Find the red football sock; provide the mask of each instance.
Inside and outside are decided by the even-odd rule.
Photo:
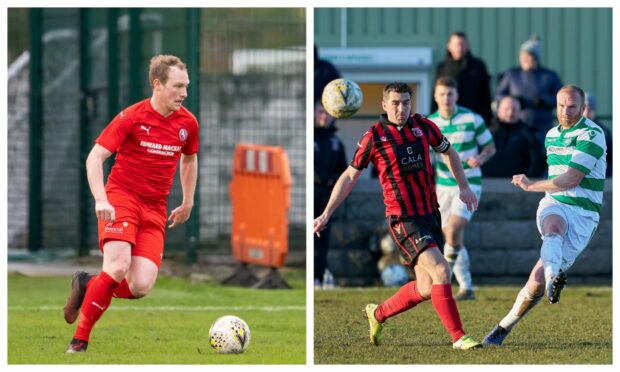
[[[451,285],[449,284],[437,284],[431,286],[431,301],[439,317],[447,331],[450,333],[453,343],[460,339],[465,334],[463,330],[457,306],[452,294]]]
[[[129,288],[128,282],[127,282],[126,278],[123,278],[123,279],[116,289],[115,289],[113,293],[113,297],[116,298],[135,299],[136,297],[134,296]],[[98,276],[94,275],[89,279],[89,280],[86,286],[87,290],[91,285],[96,277]]]
[[[124,278],[118,286],[114,291],[113,293],[113,297],[118,298],[130,299],[134,299],[136,298],[132,293],[129,287],[127,280]]]
[[[89,341],[89,336],[93,327],[110,304],[114,290],[119,284],[110,276],[106,273],[102,271],[90,285],[86,292],[80,314],[80,318],[77,329],[73,338],[84,341]]]
[[[97,275],[92,275],[87,283],[86,287],[87,291],[97,277]]]
[[[388,318],[401,313],[414,307],[425,300],[419,293],[417,288],[416,281],[411,281],[400,288],[395,294],[379,305],[375,311],[375,318],[382,323]]]

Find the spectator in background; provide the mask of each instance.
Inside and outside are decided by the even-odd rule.
[[[530,177],[541,177],[545,169],[545,157],[541,146],[537,146],[532,130],[525,125],[519,118],[521,108],[518,100],[510,96],[505,96],[499,103],[496,118],[492,119],[489,128],[493,136],[496,147],[496,154],[482,168],[482,172],[485,177],[511,177],[515,174],[525,174]]]
[[[604,134],[607,147],[606,162],[607,160],[606,178],[610,178],[612,175],[612,135],[610,130],[598,119],[596,115],[597,103],[595,97],[590,94],[591,93],[586,92],[586,104],[583,116],[591,120],[601,127]]]
[[[316,101],[314,115],[314,218],[318,217],[325,208],[327,204],[335,183],[348,166],[343,143],[336,135],[335,119],[326,112],[320,101]],[[314,275],[315,287],[320,287],[329,283],[323,283],[323,277],[332,274],[326,272],[328,268],[327,259],[331,223],[325,229],[320,236],[314,235]]]
[[[521,105],[521,120],[527,125],[534,130],[537,141],[544,147],[544,139],[548,130],[552,127],[553,119],[553,110],[556,105],[556,94],[563,85],[559,77],[554,71],[542,67],[540,61],[541,53],[540,42],[534,34],[530,39],[523,43],[520,48],[519,59],[520,67],[512,68],[505,72],[496,90],[496,98],[498,102],[505,96],[510,95],[518,99]]]
[[[315,44],[314,49],[314,102],[320,102],[323,90],[327,84],[333,80],[341,77],[339,72],[332,63],[328,61],[320,59],[317,47]]]
[[[453,32],[450,36],[447,45],[447,52],[444,60],[437,66],[435,79],[445,76],[453,77],[458,83],[458,105],[469,109],[479,114],[488,123],[492,118],[490,89],[489,84],[490,78],[485,64],[482,60],[475,57],[470,53],[469,42],[464,32]],[[433,100],[432,105],[431,112],[437,111],[437,104]]]

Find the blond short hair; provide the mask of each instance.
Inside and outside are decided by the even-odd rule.
[[[157,55],[151,58],[149,69],[149,81],[152,88],[153,86],[153,82],[156,78],[158,80],[164,85],[167,81],[170,67],[176,67],[182,70],[186,70],[187,68],[185,64],[181,60],[179,57],[172,55]]]
[[[586,99],[584,91],[579,87],[575,85],[571,84],[569,84],[560,88],[560,89],[557,94],[562,93],[560,92],[565,92],[569,94],[576,93],[579,97],[581,100],[582,106],[586,103]]]

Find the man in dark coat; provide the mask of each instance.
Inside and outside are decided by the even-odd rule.
[[[520,104],[518,100],[510,96],[506,96],[500,102],[497,111],[497,117],[492,120],[489,126],[496,145],[496,155],[482,166],[482,172],[485,177],[511,177],[515,174],[525,174],[530,177],[542,177],[546,165],[545,156],[541,147],[537,145],[532,131],[519,119],[520,111]]]
[[[343,143],[336,135],[337,128],[334,126],[335,119],[326,112],[321,103],[318,100],[315,104],[314,120],[315,124],[314,131],[314,217],[317,217],[324,209],[327,204],[333,188],[336,182],[342,173],[348,166]],[[327,258],[330,234],[330,224],[320,236],[314,235],[314,272],[315,286],[329,283],[323,283],[323,277],[328,267]]]
[[[323,90],[327,84],[333,80],[341,77],[340,73],[333,64],[328,61],[320,59],[317,47],[315,45],[314,50],[314,100],[315,102],[319,101],[320,102]]]
[[[450,36],[447,45],[447,51],[445,59],[437,66],[436,73],[436,79],[443,76],[448,76],[453,78],[457,81],[459,99],[457,104],[467,108],[479,114],[487,123],[492,119],[491,102],[491,98],[489,84],[490,78],[485,64],[482,60],[475,57],[470,53],[468,40],[466,34],[462,32],[453,32]],[[434,100],[430,112],[434,112],[438,109]]]
[[[518,99],[521,105],[521,113],[520,117],[523,122],[535,131],[535,136],[541,146],[544,146],[544,140],[548,130],[552,127],[554,119],[553,112],[556,106],[556,94],[563,85],[557,73],[542,66],[540,62],[541,52],[539,39],[535,35],[520,46],[519,67],[512,68],[505,72],[496,90],[496,98],[498,102],[504,97],[509,95]]]
[[[594,96],[587,92],[586,93],[586,98],[584,114],[583,115],[597,124],[603,131],[607,148],[607,154],[606,159],[607,163],[606,174],[606,178],[612,177],[612,168],[613,170],[612,162],[613,158],[612,153],[612,136],[611,132],[607,126],[598,118],[596,113],[597,107],[597,102]]]

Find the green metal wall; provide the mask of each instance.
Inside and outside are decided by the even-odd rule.
[[[166,254],[185,253],[189,262],[197,260],[196,249],[226,249],[229,240],[231,220],[228,192],[232,151],[236,143],[243,142],[283,146],[288,153],[292,176],[289,242],[290,250],[305,250],[305,157],[306,39],[305,8],[223,8],[219,9],[167,8],[11,8],[8,13],[13,39],[9,39],[8,115],[8,208],[14,211],[7,227],[10,248],[41,250],[41,254],[86,254],[97,249],[97,235],[93,201],[85,175],[85,159],[99,133],[122,108],[149,96],[148,69],[151,56],[162,53],[176,54],[187,63],[191,81],[186,107],[198,117],[200,125],[199,177],[192,217],[184,226],[166,232]],[[168,200],[169,211],[180,204],[182,195],[178,174]],[[113,158],[104,163],[108,174]]]
[[[445,44],[451,31],[465,31],[469,37],[472,52],[484,60],[493,78],[492,89],[497,83],[497,75],[509,68],[518,64],[518,50],[520,45],[534,33],[540,36],[542,52],[541,64],[558,72],[563,82],[576,84],[595,95],[598,101],[598,116],[609,124],[612,113],[611,93],[612,89],[612,8],[518,8],[434,8],[348,9],[343,12],[341,8],[317,9],[314,18],[314,28],[315,42],[318,47],[336,47],[340,46],[355,47],[401,46],[406,47],[424,46],[433,48],[433,63],[437,63],[445,56]],[[343,14],[345,14],[346,34],[341,33]]]

